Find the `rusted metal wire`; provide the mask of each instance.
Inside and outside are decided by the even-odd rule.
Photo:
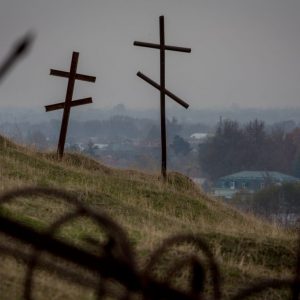
[[[145,300],[156,299],[197,300],[206,299],[220,300],[224,298],[221,272],[212,252],[207,244],[201,237],[193,235],[177,235],[167,239],[151,254],[145,267],[138,269],[134,252],[125,231],[103,212],[95,211],[88,207],[77,198],[75,194],[56,189],[40,188],[25,188],[4,193],[0,197],[0,232],[30,246],[30,249],[23,249],[13,245],[0,245],[0,255],[9,256],[22,261],[27,267],[24,284],[23,300],[32,300],[36,277],[35,270],[44,270],[62,279],[94,290],[97,298],[102,299],[107,296],[111,299],[135,299],[136,295]],[[2,206],[18,198],[25,198],[33,200],[36,196],[45,200],[51,198],[59,199],[75,208],[55,221],[44,230],[37,230],[12,218],[12,214],[3,213]],[[98,225],[106,235],[106,242],[96,242],[91,239],[89,241],[97,247],[97,251],[89,251],[62,240],[56,236],[62,226],[80,217],[88,217]],[[270,289],[287,289],[291,291],[291,299],[299,299],[300,284],[299,279],[300,270],[299,261],[300,254],[299,247],[294,276],[286,279],[277,279],[263,280],[238,291],[230,299],[235,300],[246,299],[252,296],[258,296]],[[164,258],[173,248],[184,245],[193,246],[193,252],[171,261],[169,266],[162,265]],[[178,272],[188,266],[191,271],[188,280],[188,290],[181,290],[173,284]],[[62,265],[45,258],[41,253],[45,253],[62,259],[67,263]],[[111,282],[118,283],[122,288],[121,292],[108,287]],[[81,276],[77,271],[75,266],[88,272],[85,276]],[[157,278],[156,269],[165,274],[164,278]],[[179,250],[184,252],[185,247]],[[206,290],[210,290],[209,295]],[[204,254],[199,256],[200,252]]]
[[[17,61],[18,59],[27,53],[29,49],[32,44],[34,37],[32,33],[28,33],[23,37],[19,40],[18,40],[5,60],[0,67],[0,82],[3,78],[13,66]]]
[[[201,238],[194,235],[176,235],[164,241],[162,245],[153,252],[148,263],[145,268],[145,273],[149,276],[156,265],[159,264],[159,261],[163,254],[167,251],[172,247],[184,244],[191,244],[204,253],[208,260],[208,268],[211,274],[214,299],[221,299],[221,285],[220,278],[221,278],[219,269],[214,257],[207,244]],[[206,268],[198,261],[196,261],[194,257],[189,258],[191,259],[186,259],[194,264],[195,268],[199,269],[201,265],[202,271]],[[175,260],[175,266],[174,271],[179,269],[178,268],[183,263],[179,262],[179,266]],[[199,286],[203,286],[205,284],[202,282],[198,282]],[[204,280],[204,276],[202,276],[201,280]],[[193,283],[196,279],[192,279]],[[191,286],[195,286],[194,282]],[[172,278],[171,276],[167,278]],[[200,290],[202,291],[202,287]]]

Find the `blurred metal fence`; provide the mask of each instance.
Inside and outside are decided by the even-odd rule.
[[[34,299],[33,294],[35,270],[42,269],[62,279],[94,290],[97,299],[107,298],[112,299],[160,299],[224,299],[220,269],[212,253],[207,244],[201,237],[193,235],[176,235],[165,240],[150,256],[145,267],[138,267],[135,253],[125,231],[105,213],[93,210],[80,201],[76,195],[62,190],[47,188],[25,188],[6,192],[0,196],[0,232],[6,236],[31,246],[30,254],[25,248],[15,247],[0,242],[0,255],[11,257],[26,264],[26,271],[24,283],[23,298],[27,300]],[[36,197],[44,201],[59,200],[75,208],[52,223],[46,230],[38,230],[27,224],[12,218],[12,213],[8,213],[4,205],[18,199],[28,199],[33,202]],[[106,238],[104,242],[97,242],[97,251],[89,251],[57,237],[58,230],[68,222],[73,221],[80,217],[87,217],[94,221],[105,234]],[[254,295],[259,295],[269,289],[289,289],[291,294],[290,299],[299,299],[300,290],[300,250],[298,254],[294,276],[286,279],[271,279],[259,282],[241,290],[231,297],[232,300],[245,299]],[[169,267],[163,267],[164,279],[158,278],[156,271],[163,263],[161,259],[171,248],[188,244],[192,245],[195,252],[188,251],[187,255],[172,259]],[[189,267],[190,273],[186,289],[181,289],[173,282],[179,271]],[[67,265],[59,264],[43,259],[41,253],[47,253],[65,261]],[[92,273],[95,277],[81,276],[73,267],[66,267],[71,263]],[[115,282],[122,288],[120,292],[107,288],[110,282]]]
[[[19,40],[17,41],[4,61],[0,67],[0,82],[9,71],[11,70],[18,60],[28,52],[34,38],[34,36],[32,33],[28,33],[23,37]]]

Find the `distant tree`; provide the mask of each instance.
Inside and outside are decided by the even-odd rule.
[[[15,124],[15,128],[14,133],[12,138],[16,141],[20,143],[24,142],[23,141],[23,134],[21,129],[22,127],[22,125]]]
[[[174,140],[172,139],[181,132],[182,126],[174,116],[171,121],[167,120],[166,124],[167,130],[167,135],[170,140]]]
[[[219,123],[217,126],[216,131],[214,136],[207,139],[206,143],[200,144],[199,147],[199,154],[200,166],[203,171],[210,179],[214,180],[221,176],[223,176],[239,170],[242,166],[240,156],[242,155],[243,139],[243,134],[238,122],[230,120],[219,121]]]
[[[246,124],[242,128],[237,122],[230,120],[220,121],[216,129],[215,135],[207,140],[204,144],[199,144],[199,152],[200,166],[210,179],[214,180],[219,177],[243,170],[252,170],[279,171],[284,173],[291,174],[295,171],[297,160],[295,159],[297,152],[300,153],[300,138],[298,130],[287,135],[281,128],[277,127],[273,128],[271,133],[267,133],[264,122],[257,120],[252,121]]]
[[[126,112],[126,108],[124,104],[120,103],[121,104],[116,104],[118,105],[114,106],[112,110],[114,114],[118,114],[120,115],[125,113]]]
[[[87,154],[93,156],[95,156],[95,149],[94,144],[92,140],[89,140],[88,145],[87,143],[87,148],[83,151]]]
[[[283,129],[279,127],[280,128],[274,128],[271,133],[269,137],[269,153],[270,165],[276,167],[276,170],[286,173],[293,174],[293,163],[295,159],[297,152],[297,148],[291,135],[285,133]]]
[[[283,121],[275,123],[272,126],[274,130],[274,128],[276,129],[280,128],[284,133],[287,133],[291,132],[297,127],[295,121],[291,120],[286,120],[288,121]]]
[[[176,135],[173,140],[173,143],[171,145],[172,148],[176,154],[177,155],[186,155],[191,151],[191,147],[190,144],[181,137],[177,135]]]
[[[104,123],[104,127],[107,132],[108,136],[117,136],[130,138],[134,138],[138,136],[139,134],[139,130],[138,126],[133,118],[125,116],[118,115],[111,117],[108,121]]]
[[[300,214],[300,205],[299,201],[300,195],[300,183],[285,183],[281,186],[271,186],[258,192],[254,194],[252,204],[254,212],[263,216],[268,217],[274,214],[289,214],[293,213]]]
[[[296,127],[293,131],[288,134],[287,133],[287,138],[293,143],[294,147],[294,158],[292,162],[292,174],[296,177],[300,178],[300,128]]]
[[[159,140],[160,138],[160,130],[158,126],[154,125],[150,128],[150,129],[147,135],[146,139],[151,141],[155,140]]]
[[[293,142],[296,147],[297,147],[297,151],[300,151],[300,128],[298,127],[294,129],[294,130],[287,134],[288,138],[289,136],[290,138]]]
[[[239,150],[243,152],[243,168],[250,170],[256,170],[263,169],[261,170],[269,169],[268,163],[268,157],[267,136],[265,129],[265,125],[263,121],[260,121],[256,119],[253,121],[251,121],[244,126],[243,130],[244,140],[244,146]]]
[[[293,176],[298,177],[296,178],[300,178],[300,155],[298,154],[295,159],[293,163]]]
[[[33,146],[37,147],[39,149],[43,149],[47,147],[47,140],[45,136],[41,131],[37,130],[28,133],[27,138],[28,143],[32,145]]]
[[[70,151],[75,152],[81,152],[81,150],[78,144],[72,143],[69,148]]]

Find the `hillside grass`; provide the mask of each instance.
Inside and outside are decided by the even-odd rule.
[[[67,153],[62,161],[58,161],[54,153],[41,153],[19,146],[0,136],[0,192],[22,187],[31,186],[61,188],[76,194],[84,202],[95,210],[102,210],[106,212],[127,231],[131,242],[135,249],[141,266],[146,260],[148,254],[170,235],[178,233],[191,233],[199,235],[207,241],[221,266],[225,293],[228,296],[241,287],[262,278],[274,277],[279,278],[292,275],[296,254],[296,232],[284,230],[248,215],[243,214],[203,194],[188,178],[176,173],[171,173],[167,183],[163,183],[158,174],[148,174],[132,170],[121,170],[109,168],[92,159],[76,154]],[[1,210],[36,228],[43,228],[71,209],[57,199],[19,199]],[[75,286],[53,278],[50,281],[42,271],[37,279],[39,283],[35,291],[40,299],[93,299],[91,290],[79,289]],[[21,263],[12,259],[1,257],[0,280],[0,299],[21,299],[22,283],[24,267]],[[80,244],[86,235],[96,236],[101,234],[89,220],[80,220],[65,227],[61,234],[65,239]],[[18,243],[0,234],[0,243],[14,243],[17,247]],[[273,299],[284,299],[287,293],[275,292],[271,294]],[[266,295],[264,299],[269,299],[270,295]]]

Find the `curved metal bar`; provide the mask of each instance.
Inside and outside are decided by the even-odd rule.
[[[60,278],[94,289],[98,299],[108,296],[114,299],[130,300],[135,298],[132,292],[136,293],[146,300],[155,299],[198,300],[210,298],[216,300],[222,299],[221,276],[218,265],[207,243],[199,237],[191,234],[185,235],[177,235],[167,239],[150,256],[149,261],[143,270],[137,270],[135,259],[135,255],[128,240],[127,236],[123,229],[104,213],[94,211],[79,200],[74,194],[61,190],[55,189],[30,187],[8,192],[0,195],[0,206],[14,200],[19,197],[55,197],[74,206],[75,210],[62,216],[43,231],[39,232],[0,213],[0,231],[33,246],[34,250],[30,255],[27,250],[18,249],[8,245],[0,245],[0,253],[22,260],[27,266],[26,279],[24,283],[24,299],[32,300],[34,269],[39,268],[58,273]],[[104,230],[108,238],[108,242],[100,247],[100,257],[54,238],[55,234],[62,226],[79,217],[89,217]],[[259,282],[241,290],[229,299],[234,300],[241,300],[252,296],[259,295],[269,289],[290,289],[292,300],[298,299],[300,287],[300,252],[298,249],[295,276],[285,279],[272,279]],[[161,259],[171,247],[179,246],[186,243],[191,244],[205,254],[205,263],[194,253],[180,259],[174,259],[171,265],[166,270],[167,280],[157,280],[152,273],[153,269],[159,265]],[[72,269],[68,270],[59,265],[40,259],[42,251],[55,255],[96,273],[99,278],[83,278]],[[192,275],[189,283],[190,289],[186,292],[181,291],[171,285],[170,280],[174,278],[177,271],[188,266],[192,267]],[[105,283],[111,279],[116,281],[124,287],[121,294],[106,288]],[[204,295],[207,271],[209,271],[212,282],[212,293],[211,297]]]
[[[171,248],[171,247],[186,243],[192,244],[198,247],[199,250],[203,251],[206,256],[208,260],[209,270],[211,272],[214,298],[212,299],[222,299],[221,284],[220,277],[221,279],[219,268],[215,260],[213,255],[205,241],[199,237],[191,234],[190,235],[186,235],[176,235],[163,241],[162,245],[155,250],[150,257],[150,259],[144,270],[146,277],[150,275],[153,268],[159,261],[163,254]]]

